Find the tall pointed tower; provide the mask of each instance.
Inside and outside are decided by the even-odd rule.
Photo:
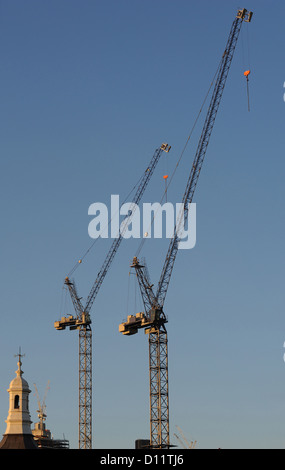
[[[29,411],[29,394],[31,391],[27,382],[22,376],[23,372],[21,368],[22,364],[21,360],[22,356],[19,350],[18,359],[18,368],[16,372],[16,377],[11,382],[8,390],[9,396],[9,413],[6,421],[7,425],[5,433],[1,442],[0,443],[0,449],[34,449],[38,448],[34,440],[31,429],[31,423],[32,423]]]

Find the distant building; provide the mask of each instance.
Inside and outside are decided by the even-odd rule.
[[[45,423],[46,415],[41,411],[43,411],[40,406],[38,414],[39,422],[35,423],[35,427],[32,431],[33,436],[39,448],[68,449],[69,447],[69,441],[64,439],[60,440],[61,439],[53,439],[50,430],[46,429]]]
[[[135,442],[135,449],[149,449],[150,447],[150,440],[148,439],[137,439]]]

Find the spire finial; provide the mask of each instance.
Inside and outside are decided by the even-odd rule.
[[[25,354],[21,354],[21,347],[19,347],[19,351],[18,354],[14,355],[14,357],[18,357],[18,361],[17,366],[18,364],[18,370],[16,372],[17,375],[20,376],[24,373],[23,372],[21,369],[22,361],[21,363],[21,358],[25,356]]]

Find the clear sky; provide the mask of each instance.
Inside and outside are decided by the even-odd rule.
[[[283,360],[285,336],[284,299],[284,130],[285,108],[284,30],[285,8],[284,1],[251,0],[243,5],[231,0],[208,1],[170,0],[48,0],[1,0],[0,5],[0,42],[1,256],[0,435],[5,432],[8,409],[7,389],[17,367],[15,355],[20,345],[24,354],[23,370],[32,390],[30,404],[32,420],[36,420],[37,405],[33,382],[43,397],[48,379],[51,385],[47,397],[47,426],[56,438],[66,437],[74,449],[78,447],[78,332],[55,331],[53,324],[61,315],[75,313],[63,289],[63,279],[92,242],[88,235],[88,206],[95,201],[110,204],[110,194],[119,194],[123,200],[141,175],[157,147],[164,141],[172,146],[171,153],[163,155],[144,197],[145,202],[160,201],[164,186],[163,174],[173,170],[194,122],[223,52],[238,7],[254,11],[252,23],[243,25],[195,196],[197,207],[197,242],[195,248],[178,253],[165,304],[165,312],[168,316],[170,419],[171,442],[178,444],[174,436],[177,424],[189,440],[197,440],[197,448],[285,448],[285,364]],[[148,343],[143,331],[131,338],[119,334],[118,325],[127,315],[143,309],[129,265],[139,246],[139,240],[124,240],[92,308],[93,348],[93,448],[133,448],[135,439],[149,437]],[[100,239],[74,274],[79,293],[85,300],[112,240]],[[180,203],[203,123],[203,114],[167,195],[169,201]],[[149,240],[141,253],[147,260],[152,282],[157,283],[169,240]],[[250,113],[247,108],[246,82],[243,72],[250,68]]]

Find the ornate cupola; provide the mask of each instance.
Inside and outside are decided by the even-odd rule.
[[[36,443],[35,443],[31,429],[31,423],[32,423],[29,411],[29,394],[31,391],[27,382],[23,377],[23,372],[21,368],[22,364],[21,359],[23,357],[20,350],[17,355],[18,357],[18,368],[16,372],[16,377],[11,382],[8,390],[9,396],[9,413],[6,421],[7,425],[5,433],[1,442],[0,443],[0,449],[8,448],[13,449],[19,449],[38,448]]]

